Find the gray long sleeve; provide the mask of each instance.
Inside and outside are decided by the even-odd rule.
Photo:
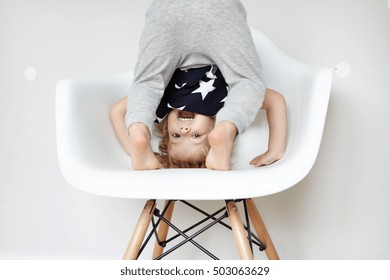
[[[155,117],[155,112],[175,69],[180,68],[194,68],[212,64],[217,64],[229,86],[229,93],[224,106],[216,115],[216,121],[228,120],[235,124],[240,134],[250,126],[262,104],[264,98],[265,88],[260,59],[256,51],[246,19],[246,12],[241,2],[236,0],[155,0],[147,11],[145,26],[141,37],[137,62],[134,73],[134,81],[128,96],[128,105],[126,117],[126,123],[127,129],[133,122],[141,122],[146,124],[151,131]]]

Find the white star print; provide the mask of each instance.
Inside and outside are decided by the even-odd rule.
[[[212,65],[210,71],[209,70],[206,74],[207,78],[212,79],[217,79],[217,76],[213,74],[212,69],[213,71],[214,65]]]
[[[164,120],[167,115],[167,114],[162,118],[157,117],[157,122],[160,123]]]
[[[175,83],[175,88],[178,89],[180,89],[184,87],[187,83],[185,83],[181,86],[180,86],[176,84]]]
[[[193,91],[192,93],[201,93],[202,97],[202,99],[203,101],[208,94],[208,93],[212,92],[215,88],[213,85],[213,84],[215,80],[211,80],[207,82],[200,80],[199,83],[199,88]]]
[[[176,108],[174,107],[168,103],[167,106],[167,107],[173,109],[182,110],[187,106],[185,105],[181,107]]]

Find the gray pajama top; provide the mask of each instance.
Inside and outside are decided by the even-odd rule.
[[[227,120],[235,124],[240,134],[250,126],[262,104],[265,92],[265,87],[260,59],[256,51],[247,21],[245,8],[239,0],[155,0],[149,8],[146,14],[145,26],[140,40],[138,57],[134,72],[134,80],[128,95],[128,106],[125,120],[127,129],[132,123],[139,122],[146,124],[152,132],[156,116],[155,113],[167,85],[176,69],[195,68],[215,64],[219,67],[229,87],[229,93],[225,101],[225,106],[216,114],[216,122]]]

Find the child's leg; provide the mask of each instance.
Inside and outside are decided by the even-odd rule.
[[[162,98],[166,87],[168,84],[181,59],[173,39],[177,36],[174,28],[169,28],[165,26],[166,18],[160,18],[156,14],[152,18],[148,18],[140,41],[137,62],[134,71],[134,79],[129,91],[127,103],[127,110],[125,120],[126,127],[129,128],[131,124],[139,122],[143,123],[152,131],[156,117],[155,113]],[[164,27],[159,33],[160,27]]]
[[[230,170],[231,168],[230,158],[233,147],[234,141],[237,134],[237,128],[232,122],[228,121],[222,121],[217,124],[213,130],[209,133],[208,138],[210,146],[210,149],[206,159],[206,167],[210,169],[221,170]]]
[[[229,36],[220,38],[216,36],[216,39],[210,38],[210,43],[213,47],[209,51],[210,58],[215,62],[221,71],[229,88],[229,92],[223,107],[216,115],[216,124],[220,121],[230,121],[235,124],[239,133],[244,132],[253,122],[265,97],[265,85],[260,58],[253,41],[251,33],[249,28],[245,22],[238,23],[226,23],[226,32]]]
[[[221,170],[227,170],[231,168],[230,159],[231,152],[236,134],[241,133],[252,124],[260,108],[264,98],[265,92],[265,88],[260,59],[255,47],[249,28],[245,21],[226,23],[226,36],[208,38],[212,47],[207,52],[212,60],[217,64],[229,86],[229,92],[223,107],[216,115],[216,125],[209,138],[211,148],[205,165],[209,168]],[[226,124],[230,124],[231,128],[226,131]],[[214,141],[213,136],[218,136],[218,141]]]
[[[161,168],[161,165],[155,156],[150,144],[150,133],[148,127],[142,123],[135,123],[130,126],[129,131],[130,138],[127,134],[125,123],[125,117],[127,105],[127,97],[124,97],[112,106],[110,114],[114,130],[121,144],[127,153],[130,155],[132,163],[132,168],[135,170],[156,169]]]

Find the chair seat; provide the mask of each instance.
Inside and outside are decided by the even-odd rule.
[[[126,95],[131,84],[131,76],[128,72],[118,77],[103,79],[77,80],[62,80],[57,84],[56,103],[57,140],[59,162],[63,174],[70,184],[79,190],[98,195],[113,197],[145,199],[211,200],[249,198],[274,194],[293,186],[305,177],[313,166],[318,153],[325,121],[331,87],[333,68],[327,67],[317,67],[297,61],[286,55],[261,33],[252,29],[253,38],[262,61],[267,87],[275,89],[284,95],[287,102],[289,127],[288,131],[287,148],[284,158],[270,166],[257,168],[253,167],[248,164],[252,158],[266,151],[268,135],[268,130],[265,113],[261,110],[253,125],[237,139],[233,153],[233,171],[216,171],[204,169],[165,169],[149,171],[132,171],[129,158],[118,142],[111,126],[109,115],[109,109],[118,99]],[[154,137],[153,144],[155,150],[158,139]]]
[[[128,168],[119,168],[119,166],[111,165],[104,169],[96,168],[90,168],[86,166],[78,166],[77,170],[64,171],[64,175],[72,185],[76,186],[81,190],[98,195],[113,197],[147,199],[151,197],[158,199],[163,199],[208,200],[233,199],[263,196],[279,192],[297,183],[303,175],[299,176],[296,169],[292,170],[287,159],[270,167],[238,169],[233,171],[226,172],[214,171],[203,169],[165,169],[149,171],[140,171],[134,172]]]

